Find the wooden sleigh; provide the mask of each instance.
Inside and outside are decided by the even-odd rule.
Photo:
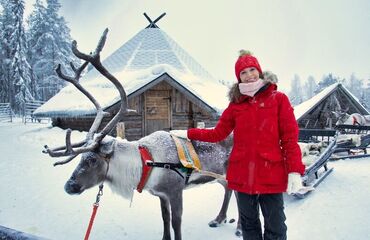
[[[336,128],[339,134],[337,144],[337,146],[331,159],[332,160],[348,159],[369,157],[368,148],[370,148],[370,126],[350,125],[337,125]]]
[[[314,155],[309,156],[311,159],[310,164],[305,163],[306,167],[304,175],[302,177],[302,181],[305,188],[298,192],[292,195],[298,198],[304,198],[313,190],[333,171],[333,167],[328,167],[328,162],[332,154],[335,150],[336,146],[336,140],[337,134],[335,130],[315,129],[300,129],[299,136],[299,143],[317,143],[322,146],[318,151],[317,149]]]

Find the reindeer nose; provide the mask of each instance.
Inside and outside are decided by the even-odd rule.
[[[83,191],[81,191],[81,186],[78,184],[74,183],[70,181],[67,181],[67,182],[64,187],[65,191],[69,194],[79,194]]]

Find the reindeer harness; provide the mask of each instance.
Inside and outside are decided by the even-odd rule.
[[[200,161],[196,152],[195,151],[193,146],[191,142],[184,139],[181,139],[175,136],[172,136],[177,148],[178,154],[181,163],[173,163],[155,162],[147,148],[143,146],[139,146],[140,153],[142,162],[142,173],[140,181],[137,187],[137,192],[141,193],[149,177],[151,171],[153,167],[156,167],[168,169],[175,171],[180,177],[185,179],[185,184],[187,184],[191,175],[194,170],[200,171],[201,167]],[[179,172],[181,171],[185,171],[185,177]]]

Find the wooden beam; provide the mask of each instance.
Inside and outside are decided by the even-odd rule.
[[[153,21],[151,19],[146,13],[143,13],[143,14],[149,22],[150,24],[145,28],[159,28],[156,24],[160,19],[166,15],[166,13],[163,13]]]

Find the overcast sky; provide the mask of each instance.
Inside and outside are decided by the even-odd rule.
[[[291,79],[297,73],[304,82],[309,75],[313,75],[318,83],[324,74],[332,73],[343,78],[348,78],[353,72],[359,79],[370,79],[370,1],[366,0],[229,0],[189,0],[183,1],[161,0],[60,0],[62,7],[60,13],[70,25],[72,38],[77,40],[80,50],[90,51],[94,49],[101,34],[107,26],[110,30],[107,41],[102,57],[106,57],[149,24],[143,15],[145,11],[153,20],[166,11],[167,15],[158,22],[158,26],[170,36],[216,78],[231,81],[235,80],[234,71],[234,65],[239,49],[247,49],[253,52],[259,60],[263,70],[270,70],[276,73],[280,80],[279,86],[284,89],[289,89]],[[26,0],[29,10],[34,0]]]

